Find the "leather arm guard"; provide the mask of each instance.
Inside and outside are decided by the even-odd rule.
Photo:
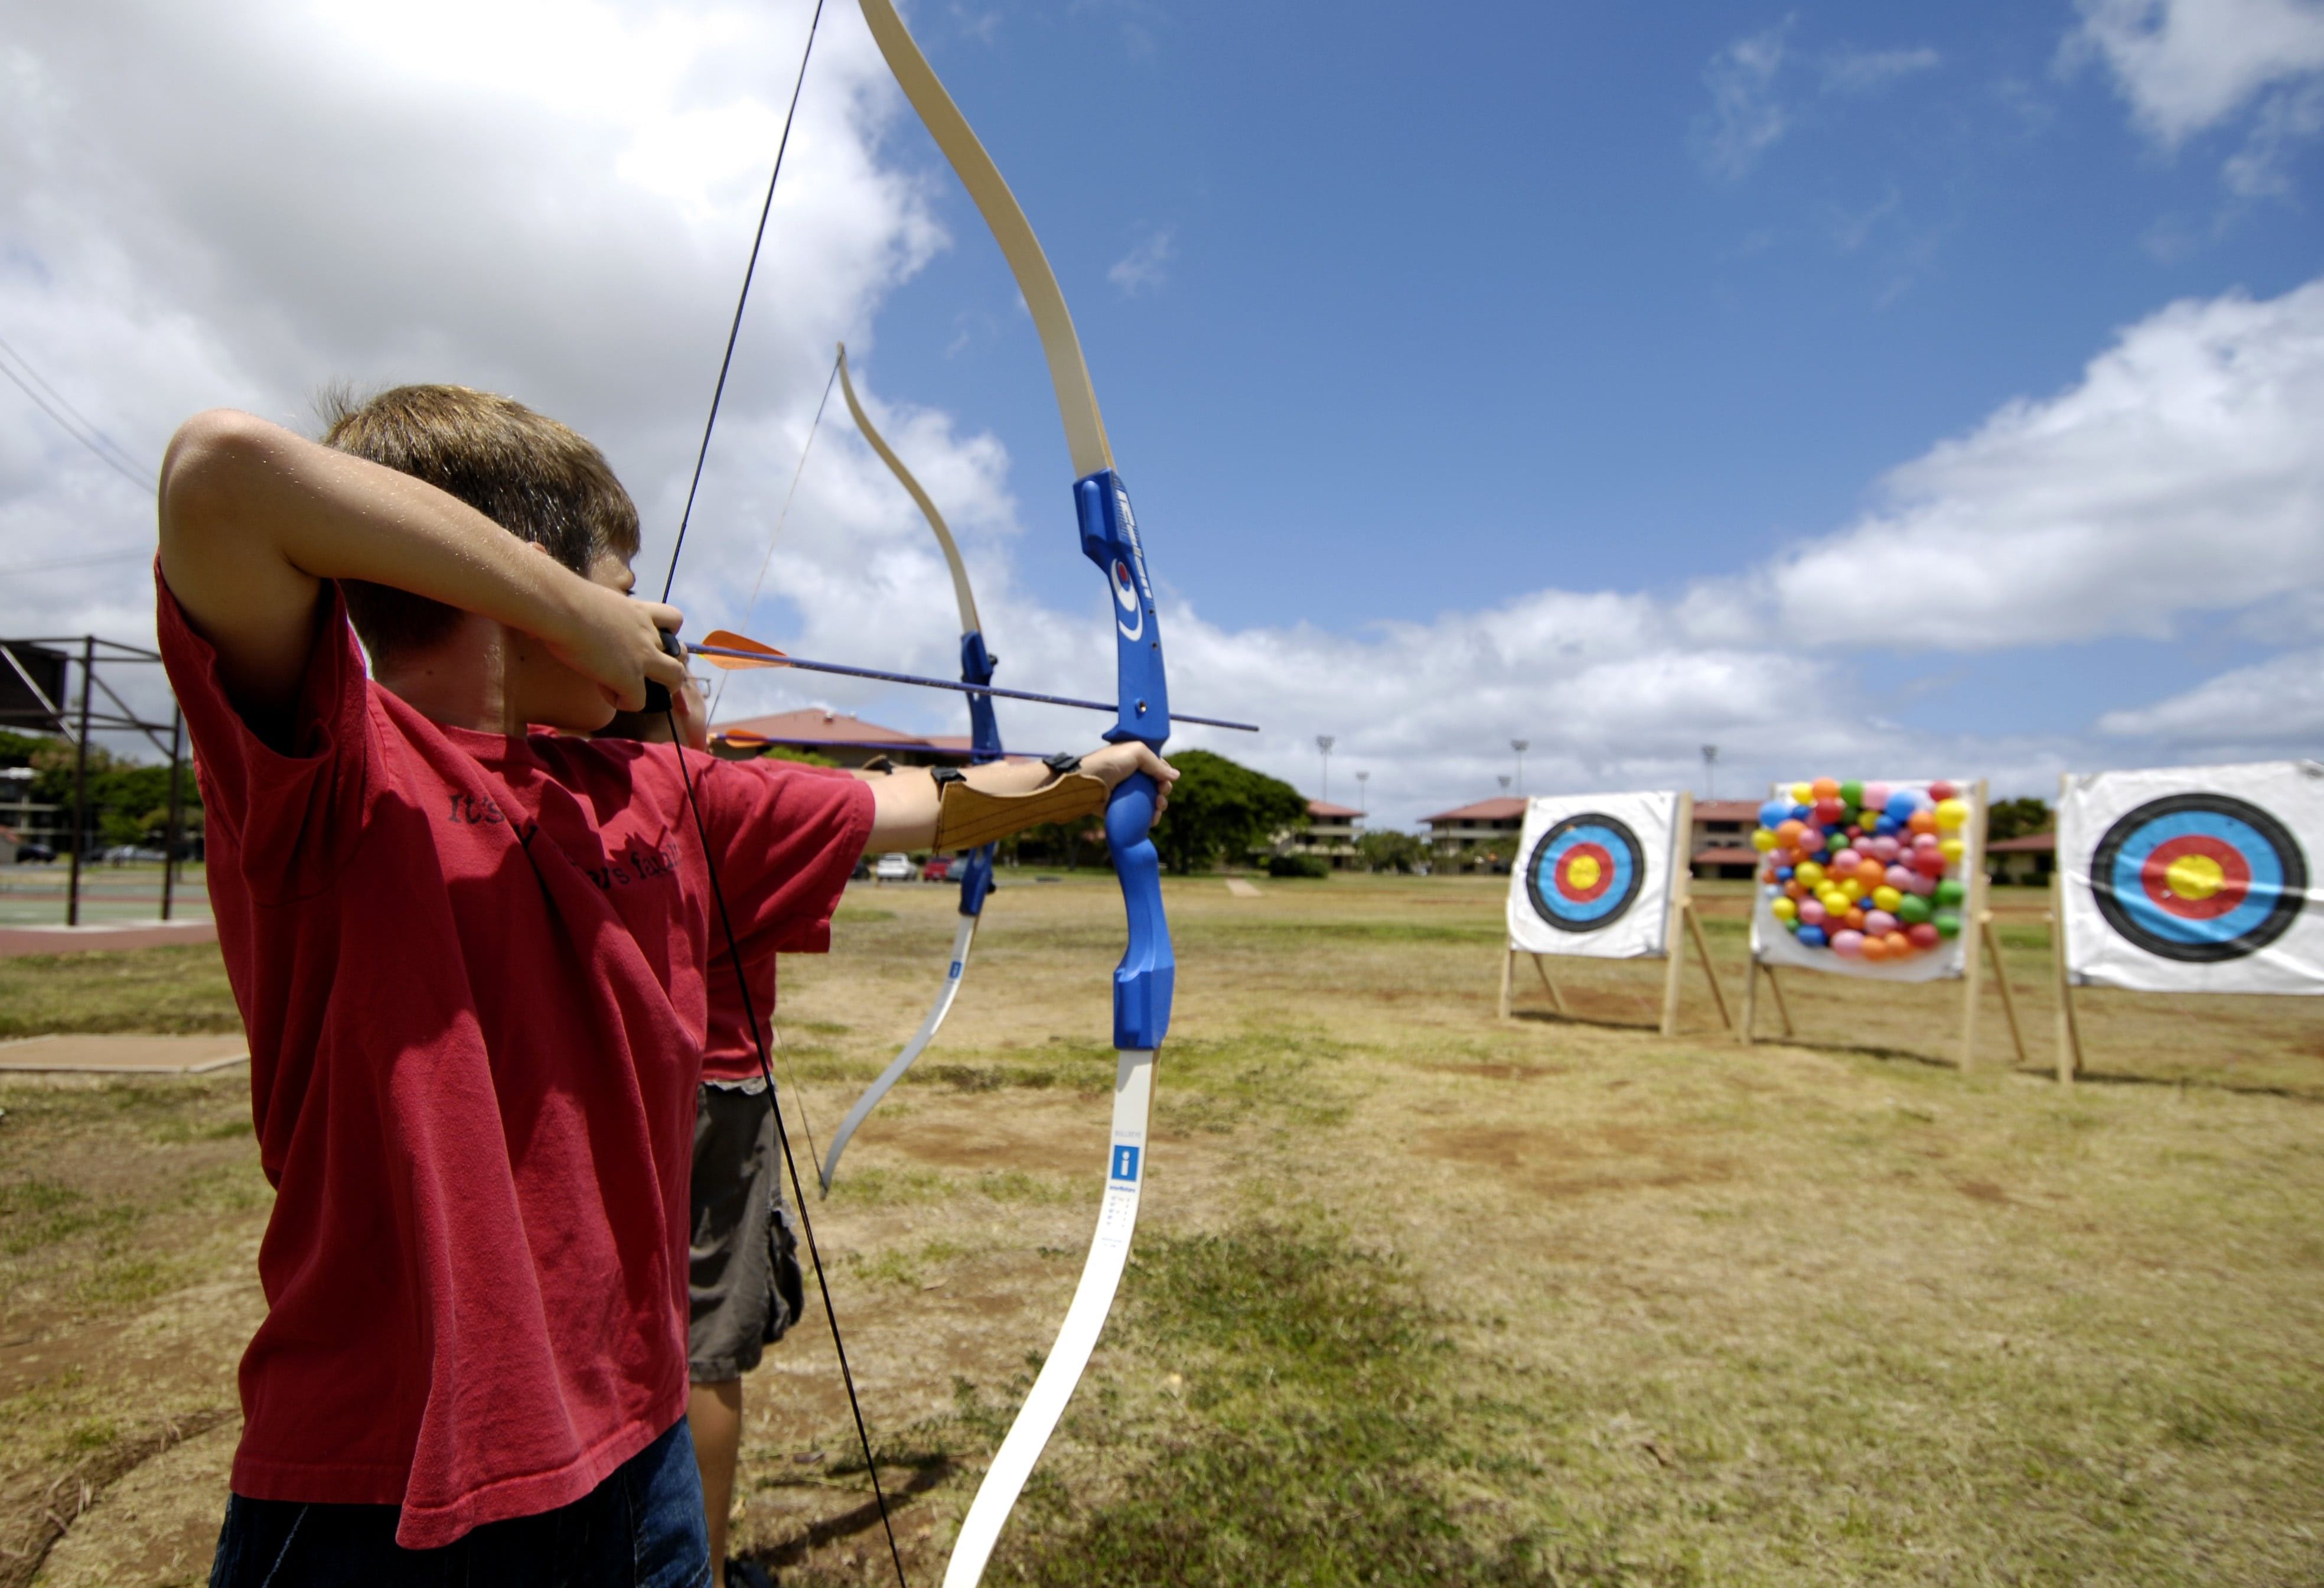
[[[933,847],[943,852],[972,849],[1042,824],[1097,815],[1106,808],[1110,789],[1101,778],[1075,771],[1027,794],[1000,795],[984,792],[958,778],[940,780],[938,813]]]

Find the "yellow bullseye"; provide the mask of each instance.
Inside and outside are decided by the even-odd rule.
[[[1593,888],[1600,879],[1601,869],[1600,863],[1594,857],[1585,854],[1575,857],[1567,869],[1568,881],[1574,891],[1585,892]]]
[[[2165,872],[2165,885],[2173,895],[2192,903],[2207,900],[2218,891],[2226,881],[2224,870],[2215,858],[2200,854],[2186,854],[2172,860]]]

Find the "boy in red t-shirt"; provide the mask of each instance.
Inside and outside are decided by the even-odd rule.
[[[157,576],[160,642],[194,740],[210,823],[209,885],[222,951],[250,1039],[256,1140],[277,1197],[258,1259],[269,1308],[240,1369],[244,1420],[212,1583],[707,1583],[700,1493],[685,1431],[687,1181],[712,956],[728,951],[711,892],[714,863],[742,957],[825,949],[835,901],[866,844],[907,850],[1088,808],[1130,771],[1175,775],[1137,744],[1096,751],[1073,774],[1002,762],[944,782],[910,771],[870,783],[634,744],[529,733],[531,725],[587,733],[685,674],[661,645],[676,610],[627,598],[638,520],[602,455],[573,432],[506,399],[442,386],[400,388],[336,416],[324,446],[243,414],[205,413],[180,428],[162,465]]]

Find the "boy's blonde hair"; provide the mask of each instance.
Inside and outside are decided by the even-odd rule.
[[[455,385],[420,384],[394,387],[358,402],[346,391],[324,398],[325,444],[426,481],[477,510],[521,540],[544,547],[560,564],[586,577],[601,550],[632,559],[640,545],[637,509],[599,449],[572,429],[506,397]],[[344,587],[352,621],[376,664],[383,655],[440,642],[458,622],[457,609],[409,592],[359,581],[346,581]]]

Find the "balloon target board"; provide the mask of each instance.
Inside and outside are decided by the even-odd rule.
[[[1512,873],[1507,909],[1510,947],[1536,954],[1618,958],[1662,956],[1667,950],[1669,900],[1676,851],[1679,796],[1674,791],[1613,795],[1546,797],[1530,800]]]
[[[1961,977],[1966,972],[1984,829],[1981,785],[1960,780],[1882,780],[1824,777],[1772,786],[1750,840],[1760,857],[1751,937],[1754,962],[1887,981],[1915,982]]]
[[[2324,767],[2313,762],[2280,763],[2092,774],[2067,780],[2059,809],[2060,862],[2064,870],[2069,977],[2078,982],[2140,990],[2324,993],[2324,906],[2310,858],[2324,841]]]

